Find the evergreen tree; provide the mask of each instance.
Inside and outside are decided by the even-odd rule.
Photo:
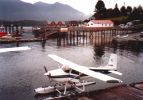
[[[98,12],[103,11],[101,10],[106,9],[105,6],[104,2],[102,0],[98,0],[98,1],[95,7],[95,11]]]
[[[132,12],[132,7],[131,6],[127,6],[127,14],[129,17]]]
[[[104,2],[102,0],[98,0],[98,1],[95,7],[95,15],[96,19],[100,19],[108,17],[106,15],[106,10]]]
[[[135,7],[134,7],[132,12],[130,16],[129,17],[130,20],[134,20],[137,19],[137,14],[138,16],[137,12],[137,8]]]
[[[127,16],[127,11],[125,7],[126,6],[122,6],[120,10],[121,12],[122,17],[123,16]]]
[[[139,20],[142,20],[143,18],[143,9],[141,5],[139,5],[137,9],[137,14],[139,15],[137,15]]]
[[[142,6],[139,6],[137,9],[135,6],[129,18],[131,20],[143,20],[143,10]]]
[[[117,17],[121,16],[121,13],[119,9],[117,4],[116,4],[114,9],[113,12],[113,17]]]
[[[107,9],[107,17],[110,18],[114,17],[114,13],[112,8],[108,8],[110,9]]]
[[[112,8],[106,9],[104,2],[102,0],[98,0],[98,1],[95,6],[95,12],[93,16],[92,15],[91,19],[102,19],[106,18],[121,17],[122,19],[122,16],[126,16],[127,17],[123,20],[125,21],[140,20],[142,20],[143,22],[143,9],[141,5],[137,7],[132,8],[131,6],[127,6],[127,8],[124,6],[121,7],[119,11],[118,4],[115,4],[115,8],[113,10]],[[117,21],[118,23],[118,18]],[[120,24],[120,21],[119,22]]]

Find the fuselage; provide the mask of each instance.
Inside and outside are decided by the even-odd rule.
[[[80,74],[82,73],[72,70],[63,70],[62,68],[58,68],[60,69],[57,69],[49,71],[50,75],[50,79],[57,82],[62,83],[66,83],[67,82],[72,83],[76,83],[80,82],[80,81],[85,79],[90,77],[84,74]],[[91,69],[93,71],[100,72],[101,73],[108,74],[111,72],[108,72],[108,70],[103,69],[105,70]]]
[[[118,73],[116,72],[117,66],[117,55],[115,54],[111,54],[110,58],[109,59],[108,64],[104,66],[94,67],[88,67],[79,65],[67,60],[60,57],[56,55],[51,55],[53,54],[49,55],[48,56],[61,64],[63,65],[58,69],[50,71],[44,70],[47,72],[43,75],[47,75],[50,79],[51,77],[51,80],[62,83],[76,83],[81,81],[79,80],[84,80],[85,78],[90,77],[98,79],[108,83],[112,81],[117,82],[121,82],[121,80],[104,74],[107,74],[112,73],[121,75],[122,74],[118,72]]]

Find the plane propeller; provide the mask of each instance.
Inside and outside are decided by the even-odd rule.
[[[47,69],[45,65],[44,68],[44,69],[46,73],[45,72],[46,77],[47,75],[48,77],[51,82],[51,74]]]

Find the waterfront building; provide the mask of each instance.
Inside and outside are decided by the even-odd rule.
[[[64,27],[65,25],[65,23],[61,21],[56,21],[58,22],[53,21],[52,22],[48,22],[47,26],[50,27]]]
[[[114,25],[113,21],[109,20],[92,20],[88,22],[86,26],[87,27],[114,27]]]

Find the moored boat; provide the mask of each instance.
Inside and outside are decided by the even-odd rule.
[[[4,32],[4,26],[2,24],[0,27],[0,37],[2,37],[6,35],[8,33]]]

